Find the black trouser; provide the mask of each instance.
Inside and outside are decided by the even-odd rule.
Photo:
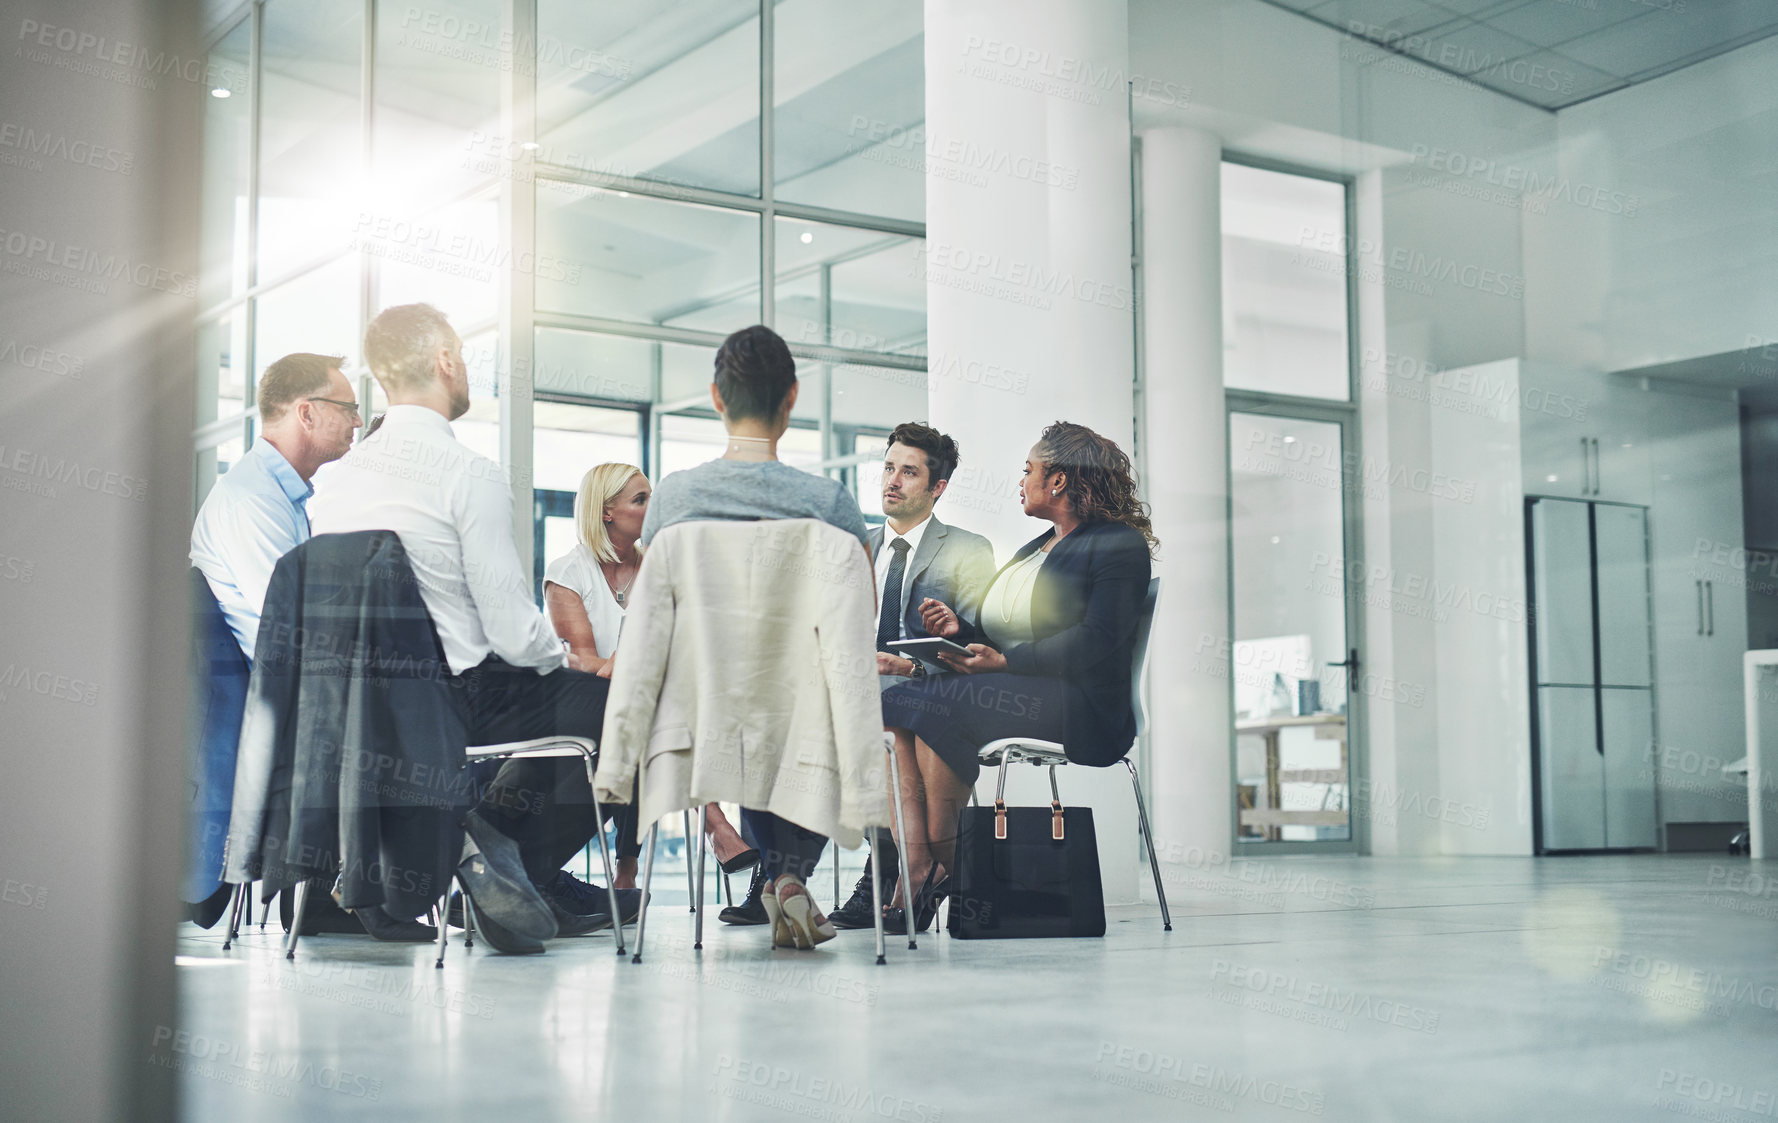
[[[518,844],[528,875],[538,884],[547,884],[564,865],[594,839],[601,826],[593,812],[593,801],[582,757],[519,758],[471,766],[481,795],[475,810]],[[593,674],[564,668],[544,674],[491,657],[457,677],[455,695],[463,709],[471,746],[530,740],[556,734],[600,738],[609,682]],[[635,803],[607,808],[607,817],[618,817],[620,848],[635,836]]]
[[[772,813],[743,807],[741,813],[744,832],[760,852],[763,877],[772,878],[788,873],[795,874],[806,883],[829,839]]]

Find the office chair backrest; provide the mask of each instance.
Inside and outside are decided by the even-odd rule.
[[[1132,708],[1135,720],[1136,734],[1139,738],[1146,728],[1146,717],[1142,696],[1142,688],[1148,644],[1152,628],[1160,583],[1159,577],[1152,577],[1149,583],[1143,608],[1137,623],[1132,655]]]

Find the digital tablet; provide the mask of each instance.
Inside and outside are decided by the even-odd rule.
[[[903,640],[890,641],[884,646],[897,653],[918,661],[933,669],[950,670],[946,665],[936,659],[936,653],[945,650],[966,659],[972,654],[968,649],[944,637],[922,637]]]

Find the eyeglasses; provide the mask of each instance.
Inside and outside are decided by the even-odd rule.
[[[304,400],[324,402],[335,405],[345,410],[355,417],[362,418],[357,402],[340,401],[321,397],[312,397]]]

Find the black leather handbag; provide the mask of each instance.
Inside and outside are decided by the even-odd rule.
[[[1103,937],[1106,923],[1092,809],[1081,807],[1008,807],[998,799],[993,807],[965,807],[959,814],[959,829],[948,916],[948,933],[957,938]]]

